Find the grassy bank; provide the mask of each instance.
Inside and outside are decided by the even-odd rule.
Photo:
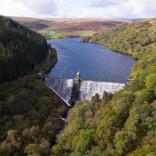
[[[86,30],[65,30],[67,31],[59,30],[61,31],[57,30],[59,31],[50,30],[44,29],[46,30],[42,30],[36,31],[41,34],[45,37],[49,39],[53,39],[68,38],[74,36],[84,37],[91,36],[96,33],[94,32],[96,31]]]

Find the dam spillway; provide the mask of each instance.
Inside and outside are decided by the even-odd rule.
[[[72,94],[73,83],[73,79],[67,79],[51,78],[46,78],[45,81],[46,85],[56,93],[67,105],[70,105],[71,98]]]
[[[87,100],[89,100],[90,101],[95,94],[98,93],[100,97],[101,99],[102,97],[104,92],[110,93],[114,93],[121,90],[125,85],[126,84],[116,83],[107,82],[93,81],[85,81],[85,80],[81,82],[80,93],[80,101]]]
[[[110,93],[114,93],[124,88],[125,84],[121,83],[106,82],[96,81],[84,80],[80,80],[80,81],[75,83],[75,79],[70,79],[52,78],[45,78],[45,82],[47,86],[60,96],[68,105],[71,105],[73,102],[86,100],[91,101],[92,97],[96,95],[98,93],[101,99],[102,97],[104,92]]]

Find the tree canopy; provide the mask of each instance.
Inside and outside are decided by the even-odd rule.
[[[6,81],[13,80],[20,76],[23,76],[33,69],[37,64],[41,63],[48,53],[48,46],[45,38],[44,38],[40,35],[32,31],[12,20],[8,18],[1,16],[0,17],[0,82]]]

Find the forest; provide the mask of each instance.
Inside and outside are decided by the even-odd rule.
[[[146,22],[139,22],[137,23],[133,23],[123,24],[102,33],[98,33],[90,37],[84,38],[83,41],[100,43],[116,51],[127,54],[132,55],[137,61],[133,68],[133,69],[129,78],[129,82],[123,90],[113,95],[104,93],[102,100],[97,94],[90,103],[86,101],[82,102],[78,102],[70,111],[66,122],[65,129],[57,135],[57,144],[51,148],[51,156],[156,156],[156,26]]]
[[[4,17],[0,15],[0,82],[8,81],[13,80],[20,76],[23,76],[33,69],[38,64],[47,56],[48,52],[48,46],[45,38],[44,38],[40,35],[32,31],[12,20]]]
[[[65,104],[46,86],[44,82],[40,80],[36,73],[40,72],[45,73],[54,66],[57,60],[56,50],[48,45],[45,38],[38,34],[30,30],[8,18],[0,16],[0,21],[0,156],[29,156],[36,152],[38,156],[46,156],[50,154],[50,148],[55,142],[56,135],[61,128],[62,130],[62,121],[58,118],[63,115],[67,108]]]

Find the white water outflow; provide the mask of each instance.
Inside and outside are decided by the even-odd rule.
[[[45,81],[48,87],[50,88],[59,96],[65,101],[67,105],[72,105],[70,104],[74,101],[71,101],[73,98],[78,97],[75,99],[81,101],[86,100],[90,101],[94,95],[95,96],[98,93],[101,98],[102,98],[104,91],[110,93],[114,93],[124,88],[125,84],[118,83],[102,82],[98,81],[94,81],[80,80],[80,82],[81,83],[75,84],[75,79],[70,79],[52,78],[46,78]],[[78,94],[80,95],[77,95]]]

